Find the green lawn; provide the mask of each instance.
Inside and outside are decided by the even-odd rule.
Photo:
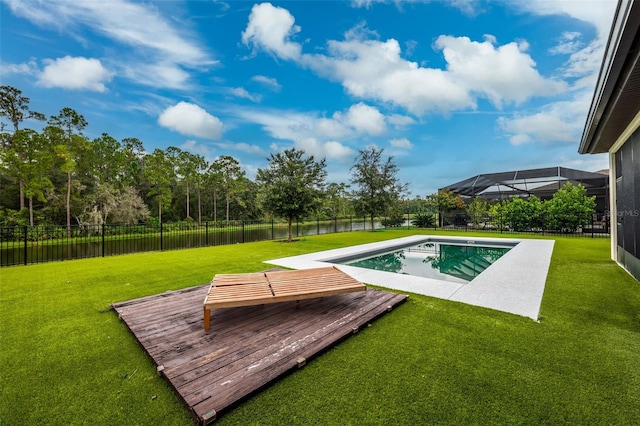
[[[640,285],[609,259],[609,240],[602,239],[557,238],[542,306],[540,323],[505,313],[417,295],[391,313],[223,416],[217,424],[595,424],[640,424]],[[4,268],[0,270],[0,424],[110,424],[191,425],[190,417],[116,314],[109,308],[111,303],[208,282],[215,273],[265,270],[264,260],[409,235],[417,231],[390,230],[379,232],[358,232],[308,237],[297,243],[265,242]]]

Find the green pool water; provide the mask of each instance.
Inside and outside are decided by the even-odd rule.
[[[434,242],[427,242],[396,250],[344,261],[339,263],[352,266],[382,271],[392,272],[461,283],[469,282],[507,252],[512,247],[494,246],[484,246],[473,244],[457,244]]]

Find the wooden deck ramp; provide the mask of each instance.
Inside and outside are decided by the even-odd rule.
[[[280,376],[304,365],[309,359],[355,332],[361,327],[405,301],[408,296],[384,291],[372,290],[301,301],[298,309],[295,302],[291,302],[213,310],[210,318],[216,326],[207,332],[203,327],[202,302],[209,288],[209,284],[113,304],[115,310],[156,364],[159,373],[167,379],[198,423],[205,424],[214,421],[217,415]]]

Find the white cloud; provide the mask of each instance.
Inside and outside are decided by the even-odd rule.
[[[386,131],[386,124],[384,115],[376,108],[363,103],[359,103],[351,106],[346,112],[335,112],[331,118],[320,118],[316,120],[313,126],[320,135],[331,138],[341,138],[351,135],[355,133],[359,134],[380,135]]]
[[[571,54],[561,70],[566,78],[576,79],[572,84],[572,92],[568,100],[560,102],[553,102],[543,106],[537,111],[508,118],[502,116],[498,121],[498,128],[507,134],[514,145],[531,142],[569,142],[577,144],[579,141],[593,93],[593,89],[602,60],[605,45],[609,32],[616,3],[612,1],[591,1],[587,2],[533,0],[524,2],[509,2],[508,4],[521,11],[539,15],[561,15],[592,24],[598,35],[585,46],[582,40],[583,35],[575,32],[565,32],[561,34],[558,45],[550,52],[558,54]]]
[[[549,50],[549,53],[553,55],[567,54],[571,54],[577,52],[584,45],[581,41],[582,34],[578,32],[563,32],[558,40],[558,44]]]
[[[609,0],[567,1],[530,0],[519,2],[509,2],[507,4],[521,11],[532,13],[538,15],[564,15],[592,24],[601,36],[607,36],[612,22],[613,13],[617,2]]]
[[[277,79],[260,75],[256,75],[251,78],[251,80],[259,83],[267,87],[276,92],[278,92],[281,90],[282,86],[278,83]]]
[[[296,141],[306,138],[312,138],[328,140],[335,140],[353,138],[362,135],[378,136],[386,131],[385,117],[375,108],[362,103],[353,105],[346,111],[336,111],[329,117],[324,117],[314,113],[304,113],[276,110],[275,111],[238,109],[237,113],[245,120],[262,125],[265,131],[275,138]]]
[[[119,74],[146,86],[170,88],[175,89],[181,89],[185,88],[189,77],[189,73],[179,66],[173,63],[166,62],[146,63],[125,64],[122,63],[116,64],[119,68]]]
[[[324,144],[324,148],[326,153],[326,158],[331,159],[342,161],[346,161],[351,159],[355,154],[354,150],[336,141],[329,141]]]
[[[390,141],[391,146],[395,148],[407,149],[411,149],[415,146],[405,137],[402,138],[392,139]]]
[[[330,118],[321,117],[323,118],[313,119],[311,126],[312,133],[315,131],[319,136],[323,136],[329,138],[344,138],[349,134],[349,130],[343,122],[342,113],[337,112]]]
[[[378,135],[386,131],[385,117],[375,108],[359,103],[344,111],[335,112],[331,117],[323,117],[313,113],[304,113],[276,110],[272,111],[262,110],[238,109],[237,114],[245,121],[261,125],[266,133],[275,139],[287,141],[291,141],[293,145],[316,157],[340,161],[350,161],[355,154],[354,150],[346,144],[345,140],[357,138],[361,135]],[[274,142],[270,146],[270,151],[278,151],[284,145]]]
[[[385,0],[351,0],[351,3],[352,7],[361,8],[370,8],[372,4],[378,2],[378,3],[383,2],[385,2]]]
[[[400,46],[396,40],[392,39],[382,42],[375,40],[348,39],[344,41],[329,41],[328,46],[329,56],[319,55],[304,55],[304,62],[319,74],[340,82],[348,93],[355,97],[386,102],[403,107],[417,115],[430,111],[447,112],[453,110],[475,107],[475,102],[468,92],[445,71],[438,69],[420,67],[417,63],[405,60],[401,56]]]
[[[481,94],[490,100],[496,107],[501,108],[503,103],[508,102],[521,103],[535,96],[553,95],[566,90],[566,84],[560,81],[546,79],[539,74],[535,67],[535,61],[525,52],[528,46],[524,43],[511,42],[497,47],[488,39],[481,43],[473,41],[466,37],[439,36],[434,45],[442,51],[447,62],[447,69],[456,80],[473,92]]]
[[[166,59],[179,63],[198,65],[211,62],[204,50],[185,33],[184,28],[179,29],[173,26],[171,21],[162,16],[157,8],[149,5],[122,0],[69,2],[44,0],[9,0],[7,3],[14,13],[42,26],[53,27],[70,32],[75,31],[78,26],[84,26],[129,46],[151,49]]]
[[[477,15],[482,12],[480,5],[480,0],[452,0],[448,3],[452,6],[460,10],[464,14],[468,16],[473,16]]]
[[[200,69],[216,63],[190,33],[186,25],[175,25],[175,17],[164,17],[155,5],[121,0],[68,2],[44,0],[7,0],[6,3],[14,14],[26,18],[35,24],[48,29],[53,28],[77,38],[84,46],[90,43],[82,35],[86,29],[115,41],[120,44],[117,54],[111,57],[112,67],[121,69],[123,74],[143,84],[174,88],[185,87],[186,78],[184,68]]]
[[[29,62],[17,64],[14,64],[3,62],[0,63],[0,75],[20,74],[25,75],[36,75],[39,71],[38,66],[34,58],[29,61]]]
[[[391,124],[397,128],[403,128],[410,125],[415,124],[416,121],[411,117],[403,115],[397,114],[392,114],[386,117],[387,122]]]
[[[458,9],[464,14],[468,16],[475,16],[481,12],[481,8],[479,7],[480,1],[478,0],[448,0],[445,4]],[[403,5],[407,3],[427,3],[433,0],[351,0],[352,7],[359,8],[365,8],[367,9],[371,8],[373,4],[380,3],[395,3],[398,8],[402,9]]]
[[[598,71],[602,60],[604,49],[603,45],[599,40],[595,40],[583,48],[572,54],[563,68],[564,75],[567,77],[587,77],[589,86],[594,86]]]
[[[341,83],[347,93],[357,98],[379,101],[402,107],[411,112],[418,115],[434,111],[443,113],[476,107],[478,96],[485,97],[500,108],[505,103],[521,103],[533,97],[554,94],[567,88],[563,82],[543,78],[537,71],[535,62],[526,52],[528,46],[526,42],[514,42],[499,46],[494,45],[495,38],[485,37],[485,42],[475,42],[466,37],[440,36],[433,47],[442,50],[447,63],[447,69],[429,68],[403,58],[399,42],[393,38],[383,41],[372,39],[374,35],[361,24],[346,32],[344,41],[328,40],[326,54],[302,54],[302,45],[291,40],[291,36],[299,32],[300,28],[294,25],[294,17],[286,10],[266,3],[254,7],[243,37],[245,44],[253,46],[254,51],[263,50],[282,59],[294,61],[302,66],[308,67],[321,76]]]
[[[166,127],[181,134],[200,137],[208,139],[217,139],[221,137],[223,124],[218,118],[212,115],[197,105],[185,102],[179,102],[178,104],[166,108],[158,118],[158,122],[161,126]]]
[[[256,145],[252,145],[242,142],[238,143],[216,143],[216,147],[217,146],[224,149],[241,151],[249,154],[253,154],[266,155],[266,152],[260,147]]]
[[[249,93],[247,90],[241,87],[235,87],[237,88],[233,88],[229,89],[229,92],[234,96],[250,100],[253,102],[260,102],[261,100],[261,96],[259,95]]]
[[[602,170],[609,169],[609,158],[607,153],[601,154],[584,155],[577,157],[564,156],[560,158],[558,164],[562,164],[568,167],[580,170],[584,170],[594,172]]]
[[[113,73],[105,68],[98,59],[90,58],[65,56],[54,60],[46,59],[43,61],[45,65],[43,69],[38,75],[37,83],[46,88],[57,87],[74,90],[88,90],[102,92],[106,91],[105,83],[111,80]]]
[[[312,155],[318,159],[325,158],[329,160],[344,161],[350,160],[354,156],[355,151],[336,141],[321,142],[312,137],[300,139],[294,142],[295,147],[299,149],[304,150],[306,154]]]
[[[200,144],[196,141],[192,140],[188,140],[179,147],[182,149],[197,154],[201,155],[208,159],[210,151],[208,146]]]
[[[490,34],[484,34],[483,37],[484,40],[489,43],[493,45],[497,44],[497,39],[494,35]]]
[[[262,49],[281,58],[293,60],[299,57],[301,50],[301,46],[297,43],[289,41],[290,38],[300,31],[300,27],[294,25],[295,19],[286,9],[274,6],[270,3],[262,3],[253,6],[246,29],[242,33],[242,40],[244,44],[248,46],[253,45],[254,49]]]
[[[359,132],[374,135],[380,135],[386,131],[385,117],[379,110],[363,103],[359,103],[351,106],[345,116],[345,122]]]
[[[564,142],[578,144],[590,102],[591,90],[583,90],[572,100],[555,102],[548,104],[538,111],[530,114],[517,114],[512,118],[500,117],[497,122],[498,128],[506,133],[509,137],[511,144],[516,145],[531,142],[547,143],[552,142]]]

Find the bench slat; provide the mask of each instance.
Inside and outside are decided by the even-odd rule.
[[[205,329],[209,330],[210,316],[210,309],[234,307],[290,301],[297,301],[305,299],[323,297],[366,290],[366,286],[335,267],[326,267],[303,270],[283,271],[273,271],[261,273],[237,274],[216,274],[204,302],[204,317]]]

